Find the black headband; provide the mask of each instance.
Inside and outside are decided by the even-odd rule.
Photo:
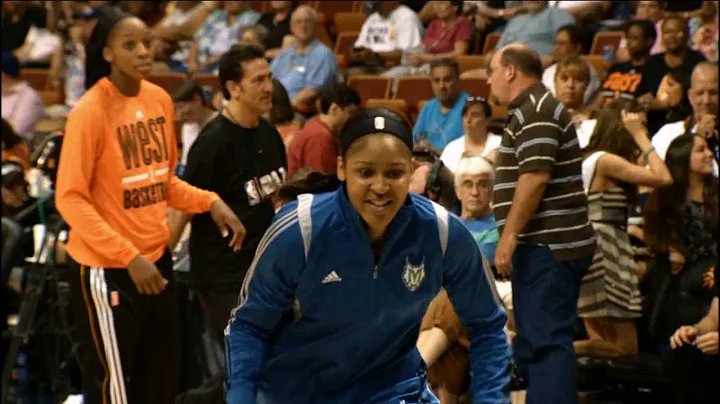
[[[106,47],[108,38],[113,28],[121,21],[127,18],[135,17],[131,14],[127,13],[115,9],[105,8],[101,10],[102,14],[93,30],[86,46],[86,59],[85,88],[88,89],[94,85],[100,79],[110,74],[110,66],[103,56],[103,49]]]
[[[400,139],[411,151],[413,148],[413,137],[411,128],[408,124],[402,117],[391,111],[380,108],[375,108],[360,111],[356,116],[351,118],[344,126],[339,136],[340,148],[343,153],[348,150],[351,144],[357,140],[369,134],[382,133],[390,134]]]

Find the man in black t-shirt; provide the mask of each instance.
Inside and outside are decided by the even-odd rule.
[[[235,45],[219,60],[219,77],[223,96],[229,101],[223,111],[207,123],[190,150],[183,179],[192,185],[216,192],[230,207],[246,227],[247,232],[240,251],[233,251],[217,229],[211,217],[206,214],[195,215],[192,219],[189,247],[190,259],[190,279],[197,292],[204,312],[219,341],[223,341],[223,330],[237,301],[241,286],[251,264],[256,250],[275,213],[271,199],[286,179],[287,167],[284,143],[275,127],[261,116],[272,108],[272,81],[269,65],[261,49],[245,45]],[[171,222],[172,240],[177,240],[190,217],[184,215]]]

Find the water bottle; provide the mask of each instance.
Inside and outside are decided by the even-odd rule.
[[[614,54],[615,50],[613,45],[605,45],[603,48],[603,57],[604,61],[608,64],[612,64],[614,60]]]

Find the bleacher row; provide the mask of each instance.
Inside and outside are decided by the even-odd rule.
[[[396,93],[391,93],[392,84],[389,78],[372,75],[349,76],[346,83],[356,90],[367,107],[387,107],[400,113],[413,122],[424,103],[433,97],[430,78],[426,76],[411,76],[398,79]],[[318,23],[316,34],[327,46],[333,49],[340,67],[344,67],[365,20],[360,1],[300,1],[314,7],[318,12]],[[600,32],[595,35],[589,54],[583,56],[596,70],[599,77],[603,77],[610,65],[602,57],[603,49],[609,45],[616,50],[623,36],[622,32]],[[214,94],[220,87],[215,74],[204,74],[164,73],[151,76],[149,80],[171,92],[185,79],[192,78],[205,90]],[[500,37],[501,33],[489,33],[482,42],[482,53],[479,52],[481,39],[476,32],[472,54],[455,57],[462,72],[486,67],[485,54],[494,49]],[[32,87],[40,92],[46,105],[62,104],[64,100],[63,88],[50,89],[48,77],[49,69],[23,69],[22,75]],[[462,78],[459,84],[463,90],[472,95],[486,97],[490,96],[486,77]],[[497,122],[506,118],[507,109],[492,103],[492,118]],[[261,12],[269,11],[269,2],[261,1],[250,1],[251,7]],[[398,64],[396,60],[388,65]]]

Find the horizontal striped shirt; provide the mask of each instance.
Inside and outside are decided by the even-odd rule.
[[[570,115],[540,82],[523,91],[510,105],[508,121],[496,159],[496,177],[493,195],[493,208],[499,230],[502,235],[511,208],[519,176],[527,172],[549,172],[551,175],[538,208],[517,238],[520,243],[549,246],[558,261],[591,257],[595,250],[595,235],[588,219],[587,199],[583,188],[581,170],[582,158],[577,136]]]

